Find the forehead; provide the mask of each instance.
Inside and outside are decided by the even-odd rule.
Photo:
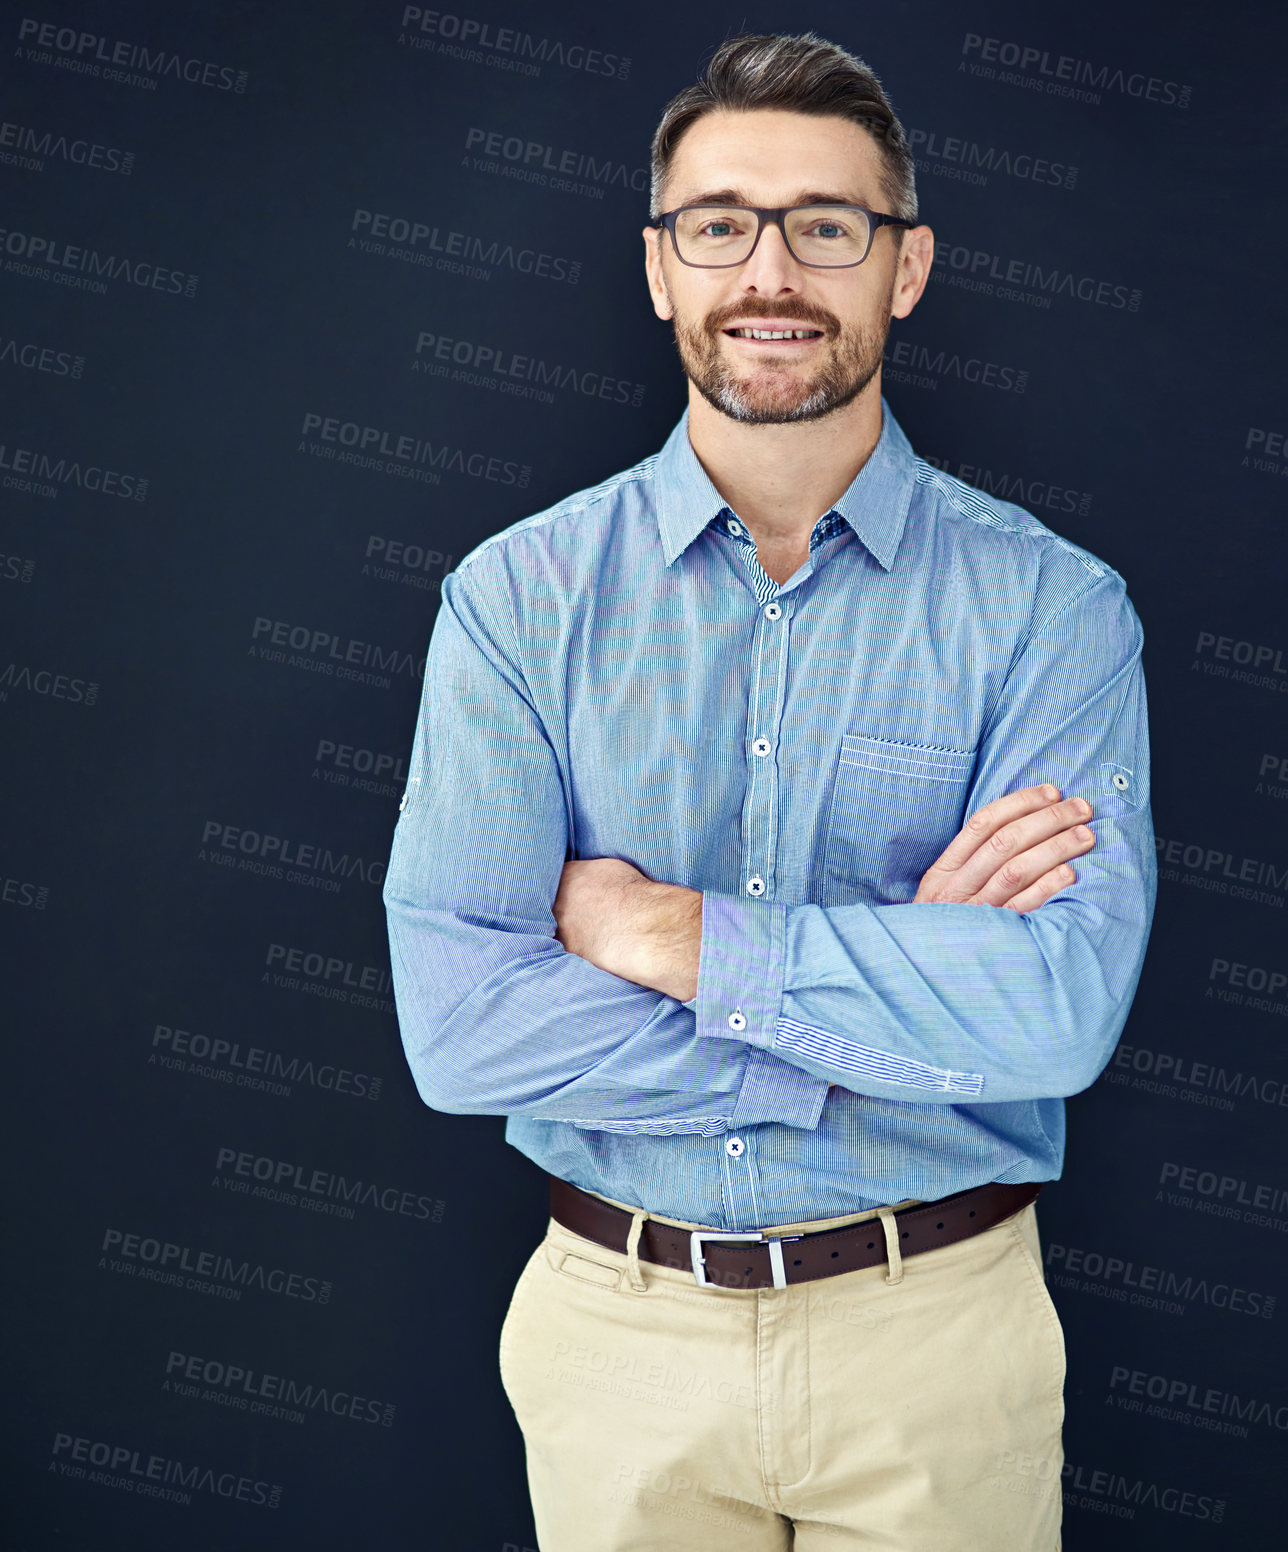
[[[753,204],[771,206],[789,203],[808,193],[823,193],[867,205],[879,204],[880,156],[873,138],[862,126],[842,117],[803,114],[784,110],[755,110],[744,112],[717,111],[706,113],[687,129],[676,148],[667,180],[667,205],[678,205],[717,191],[740,194]]]

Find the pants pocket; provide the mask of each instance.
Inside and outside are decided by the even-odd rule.
[[[508,1361],[516,1338],[516,1330],[522,1315],[522,1310],[533,1274],[544,1254],[545,1244],[544,1239],[531,1254],[516,1283],[500,1331],[498,1345],[498,1362],[503,1387],[513,1407],[514,1398],[507,1372],[512,1366]]]
[[[1025,1268],[1032,1282],[1039,1312],[1049,1335],[1055,1387],[1062,1399],[1066,1370],[1066,1353],[1063,1330],[1056,1308],[1046,1284],[1041,1264],[1040,1244],[1034,1207],[1030,1205],[1012,1218],[1007,1225]]]

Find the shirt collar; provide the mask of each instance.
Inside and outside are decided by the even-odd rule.
[[[834,507],[883,569],[890,571],[900,542],[915,482],[914,457],[911,446],[883,398],[881,435],[872,454]],[[727,506],[692,449],[688,434],[689,415],[687,407],[657,457],[653,478],[658,526],[667,567],[682,554],[711,520]]]

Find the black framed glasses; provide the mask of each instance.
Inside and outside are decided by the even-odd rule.
[[[831,268],[852,267],[862,263],[869,254],[876,231],[883,226],[910,228],[916,223],[854,205],[818,204],[771,208],[700,204],[682,207],[660,215],[653,225],[669,231],[676,256],[688,266],[709,268],[738,266],[751,258],[766,224],[777,225],[791,255],[802,265]]]

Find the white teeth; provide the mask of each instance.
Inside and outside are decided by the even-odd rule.
[[[766,339],[806,338],[818,332],[814,330],[794,330],[774,331],[762,329],[746,328],[732,330],[736,337]]]

